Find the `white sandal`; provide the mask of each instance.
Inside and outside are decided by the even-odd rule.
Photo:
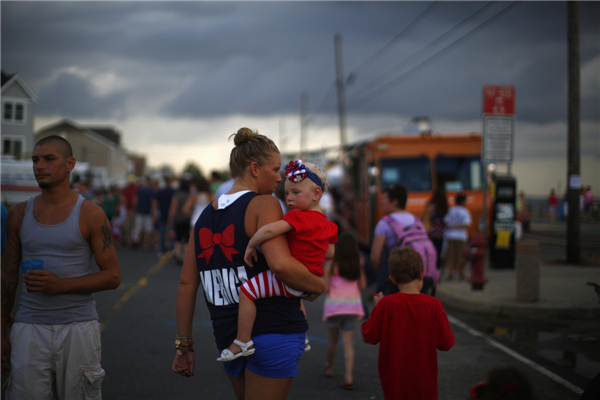
[[[307,352],[311,350],[311,346],[310,346],[308,338],[305,338],[305,345],[304,352]]]
[[[217,361],[222,362],[226,362],[231,361],[243,356],[244,357],[254,354],[255,350],[254,348],[249,349],[249,347],[254,345],[253,341],[251,340],[245,343],[235,339],[234,342],[237,345],[243,350],[236,354],[235,354],[228,349],[224,349],[221,354]]]

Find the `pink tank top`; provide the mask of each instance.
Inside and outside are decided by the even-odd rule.
[[[351,281],[336,275],[335,275],[330,278],[330,288],[327,294],[324,305],[323,320],[325,320],[329,317],[337,315],[355,315],[361,318],[365,316],[359,287],[359,281]]]

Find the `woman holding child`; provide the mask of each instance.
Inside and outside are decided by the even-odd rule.
[[[191,234],[179,285],[177,300],[177,317],[178,333],[173,371],[185,377],[193,376],[195,360],[193,350],[192,326],[197,292],[202,281],[206,303],[211,315],[218,353],[227,348],[236,337],[239,301],[239,286],[249,279],[269,269],[284,283],[296,290],[313,293],[313,299],[324,290],[324,281],[312,273],[301,263],[292,257],[284,234],[271,239],[261,245],[262,250],[252,268],[244,264],[244,255],[251,237],[263,226],[282,218],[282,209],[277,199],[271,195],[281,180],[279,151],[271,139],[242,127],[234,136],[235,147],[230,154],[230,171],[234,181],[233,187],[225,194],[214,200],[201,214]],[[257,352],[249,357],[241,357],[222,363],[238,399],[286,398],[292,379],[297,373],[298,360],[305,347],[305,336],[308,326],[302,311],[299,298],[273,297],[256,302],[257,311],[253,329],[252,347]]]

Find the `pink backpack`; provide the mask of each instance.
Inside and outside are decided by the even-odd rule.
[[[387,216],[383,218],[390,226],[397,237],[396,245],[393,247],[405,246],[409,246],[418,252],[422,256],[424,271],[424,276],[433,279],[434,285],[436,285],[440,276],[440,270],[437,269],[437,251],[428,236],[424,226],[420,220],[415,217],[415,221],[412,225],[404,226],[391,217]]]

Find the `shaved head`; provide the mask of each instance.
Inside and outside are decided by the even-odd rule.
[[[59,151],[64,158],[67,159],[73,156],[72,148],[70,144],[67,140],[60,136],[55,135],[51,135],[41,139],[36,143],[35,147],[46,145],[54,145],[58,147]]]

